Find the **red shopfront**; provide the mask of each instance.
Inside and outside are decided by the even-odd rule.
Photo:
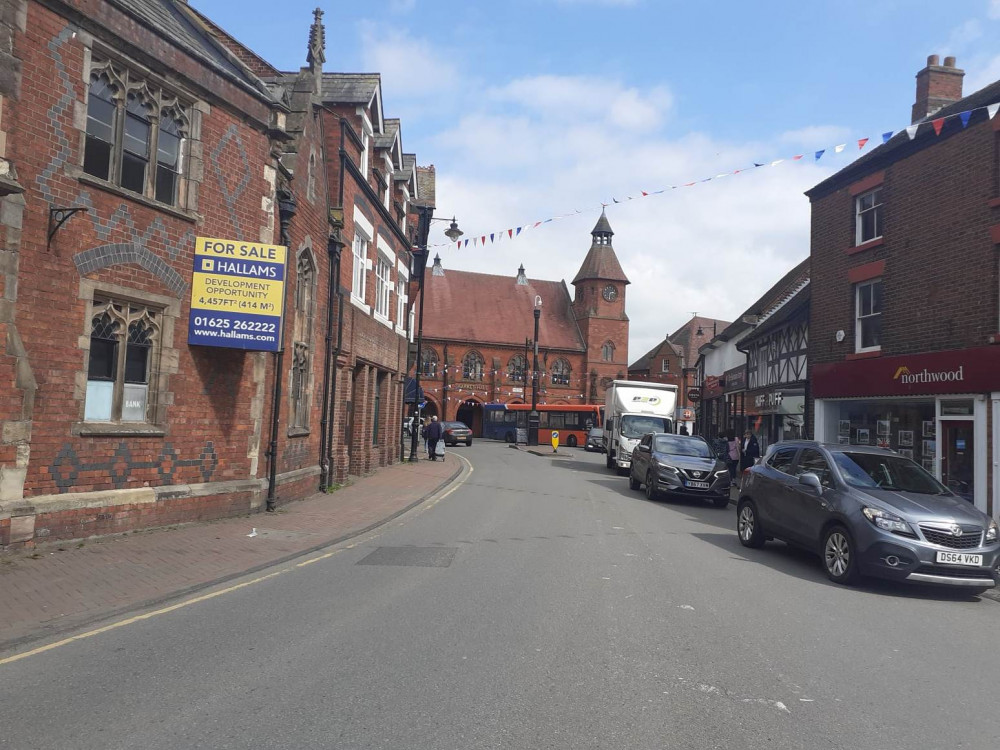
[[[915,460],[958,494],[994,516],[998,510],[998,472],[990,473],[990,464],[997,464],[1000,439],[1000,346],[965,349],[813,365],[811,375],[812,394],[815,399],[815,435],[826,442],[855,445],[876,445],[889,448]]]

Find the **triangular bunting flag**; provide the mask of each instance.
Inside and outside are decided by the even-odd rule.
[[[468,247],[467,246],[469,242],[469,239],[465,239],[464,242],[464,247]]]
[[[551,218],[548,219],[544,220],[545,221],[541,223],[548,223],[554,220]]]
[[[960,113],[960,117],[963,127],[963,128],[967,127],[969,121],[972,113],[971,111],[965,111]]]
[[[783,159],[777,159],[779,160],[772,161],[770,165],[771,166],[773,167],[783,162],[785,160]]]
[[[908,136],[910,140],[914,139],[918,129],[919,124],[913,124],[905,128],[905,129]]]
[[[846,146],[846,144],[840,144],[835,147],[835,153],[839,153],[843,151]]]
[[[513,229],[509,229],[507,230],[509,239],[512,239],[513,237]]]
[[[867,143],[869,140],[869,138],[863,138],[858,140],[858,146],[859,150],[864,148],[864,147]]]
[[[490,236],[491,244],[493,244],[495,235],[495,233],[490,233]]]
[[[641,191],[643,196],[643,197],[647,197],[649,194],[649,193],[645,191]]]
[[[943,127],[944,121],[944,117],[938,118],[932,121],[932,125],[936,134],[936,135],[940,135]]]
[[[478,238],[473,237],[472,239],[474,247],[476,247]]]
[[[822,157],[825,152],[825,148],[824,150],[820,150],[815,152],[815,160],[817,161]]]
[[[480,239],[482,245],[485,246],[485,241],[486,237],[484,234]]]
[[[796,155],[792,157],[794,161],[801,160],[803,157],[803,155]]]
[[[988,119],[992,119],[997,113],[1000,108],[1000,103],[993,103],[995,104],[988,105],[986,109],[987,109]]]
[[[615,204],[617,204],[620,202],[616,199],[614,198],[612,199]]]
[[[693,182],[688,183],[684,184],[685,188],[687,186],[692,186],[696,183]]]
[[[883,143],[885,143],[889,141],[893,136],[894,135],[894,131],[887,131],[882,134],[882,139]]]
[[[520,226],[516,228],[516,232],[518,236],[521,233],[522,229]]]
[[[755,161],[754,166],[755,167],[761,167],[765,165],[762,163],[756,163]]]
[[[542,221],[537,221],[533,226],[535,229],[543,223]]]

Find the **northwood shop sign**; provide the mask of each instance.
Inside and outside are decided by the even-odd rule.
[[[960,350],[890,357],[883,357],[847,362],[815,364],[812,369],[812,389],[815,397],[820,398],[859,396],[889,396],[958,393],[973,393],[1000,390],[1000,347],[992,346]]]

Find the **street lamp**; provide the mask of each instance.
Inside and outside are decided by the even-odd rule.
[[[422,361],[422,344],[424,309],[424,279],[428,255],[427,245],[431,221],[447,221],[447,219],[436,219],[432,216],[433,206],[422,205],[417,207],[418,219],[416,246],[412,248],[412,258],[411,277],[417,280],[420,299],[418,318],[418,328],[413,403],[411,412],[413,419],[411,429],[411,440],[409,462],[418,461],[417,451],[420,416],[420,400],[421,390],[420,385]],[[445,234],[451,241],[455,241],[464,234],[453,217]]]
[[[537,408],[537,394],[539,382],[538,363],[538,350],[539,328],[542,300],[540,296],[535,295],[533,315],[534,319],[534,332],[532,378],[532,400],[531,411],[529,415],[528,434],[528,444],[534,446],[539,445],[538,433],[540,420]]]

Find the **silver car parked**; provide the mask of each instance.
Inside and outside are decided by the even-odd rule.
[[[919,465],[887,449],[797,441],[773,444],[763,459],[744,474],[737,510],[737,529],[740,541],[745,547],[762,547],[767,539],[776,538],[818,552],[831,581],[847,584],[864,575],[909,582],[966,587],[973,594],[997,585],[1000,551],[997,522],[966,501],[952,493]]]

